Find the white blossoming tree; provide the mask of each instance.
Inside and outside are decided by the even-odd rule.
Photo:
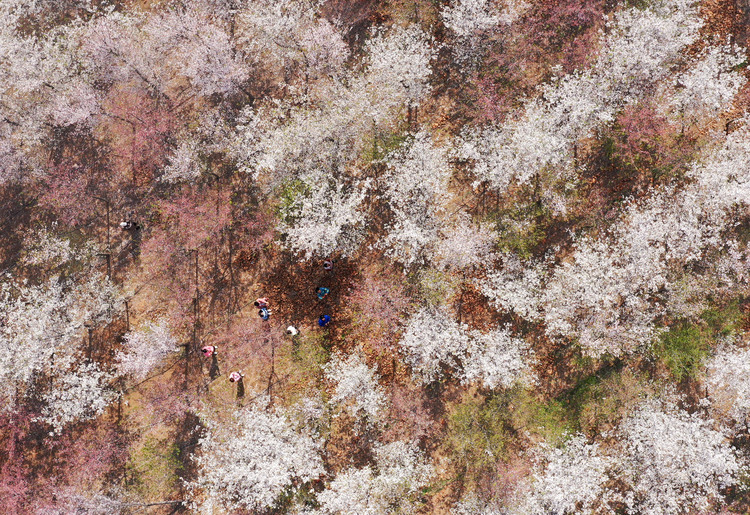
[[[457,61],[463,66],[475,64],[483,46],[493,31],[513,23],[529,7],[529,3],[522,0],[510,0],[502,2],[502,6],[497,2],[486,0],[458,0],[444,7],[440,13],[444,24],[455,36],[455,43],[451,47]]]
[[[318,497],[320,505],[320,513],[334,515],[374,515],[388,513],[414,513],[419,506],[420,490],[427,485],[433,473],[433,468],[425,459],[421,451],[415,445],[398,441],[388,444],[381,444],[375,448],[375,467],[369,465],[359,469],[348,469],[339,474]]]
[[[704,213],[717,215],[722,214],[727,215],[729,209],[738,204],[750,205],[750,145],[750,130],[747,117],[741,120],[742,126],[730,134],[720,143],[708,148],[703,157],[694,163],[688,175],[695,181],[694,189],[702,194]]]
[[[669,2],[658,0],[645,9],[630,8],[617,13],[609,24],[609,30],[602,43],[603,48],[597,60],[590,68],[553,81],[543,87],[541,96],[529,102],[520,118],[510,120],[500,127],[468,132],[458,155],[474,163],[474,171],[479,181],[488,181],[492,187],[502,192],[514,183],[527,184],[535,178],[543,178],[541,196],[556,212],[566,212],[565,202],[555,190],[557,181],[573,181],[574,149],[577,141],[591,135],[596,128],[611,121],[622,106],[637,99],[649,90],[647,86],[663,79],[669,66],[679,58],[684,47],[696,40],[702,22],[692,1]]]
[[[607,470],[612,460],[602,454],[597,444],[588,444],[584,435],[574,435],[560,448],[542,444],[537,451],[537,463],[525,491],[518,492],[518,499],[512,509],[512,513],[533,515],[552,514],[556,515],[594,513],[593,508],[600,502],[605,490],[604,483],[608,480]]]
[[[695,414],[691,415],[679,409],[664,409],[653,403],[647,403],[621,424],[619,431],[622,447],[619,478],[627,483],[628,487],[624,497],[629,513],[649,514],[682,513],[687,509],[708,510],[712,502],[721,499],[720,489],[737,483],[742,464],[736,451],[729,444],[724,434]]]
[[[479,268],[483,265],[493,260],[494,256],[493,250],[496,242],[496,235],[488,224],[480,224],[476,226],[472,224],[469,215],[465,213],[459,213],[451,223],[451,227],[444,231],[441,237],[434,245],[433,257],[432,261],[441,268],[457,271],[466,271]]]
[[[201,176],[201,166],[199,160],[199,145],[196,141],[190,140],[183,140],[170,157],[169,162],[159,180],[169,183],[175,183],[183,181],[188,182],[192,182]]]
[[[744,48],[732,49],[728,46],[720,46],[707,49],[687,72],[677,77],[674,81],[673,86],[676,90],[670,97],[669,106],[676,117],[688,123],[692,123],[701,118],[714,116],[727,108],[739,90],[746,82],[745,77],[734,68],[744,61]]]
[[[535,378],[530,366],[533,362],[533,352],[526,341],[512,335],[509,329],[501,328],[485,333],[476,330],[470,331],[465,326],[450,319],[445,311],[424,308],[410,317],[399,343],[416,377],[424,384],[443,378],[446,369],[466,383],[480,381],[487,388],[506,388],[518,383],[527,385],[534,384]]]
[[[407,265],[423,261],[426,250],[438,239],[440,230],[443,225],[440,215],[450,197],[447,190],[447,183],[450,176],[446,150],[435,145],[428,134],[421,132],[400,149],[387,158],[388,170],[384,177],[384,196],[392,212],[392,220],[386,229],[386,236],[379,243],[395,259]]]
[[[468,37],[473,35],[478,32],[493,28],[499,24],[501,20],[500,14],[493,2],[486,0],[458,0],[451,5],[445,7],[441,13],[444,25],[455,33],[458,37]]]
[[[83,60],[78,49],[80,28],[77,23],[52,27],[43,34],[28,34],[21,29],[24,18],[38,15],[38,4],[13,0],[0,4],[0,17],[4,22],[0,30],[0,51],[4,72],[0,78],[0,94],[3,98],[0,112],[0,183],[24,181],[41,176],[46,170],[45,147],[55,127],[92,126],[92,115],[99,113],[99,96],[92,86],[89,74],[82,66]]]
[[[630,203],[622,216],[612,228],[610,236],[599,239],[585,238],[580,241],[570,259],[554,270],[543,294],[544,314],[548,335],[578,336],[582,348],[588,355],[597,356],[607,353],[614,355],[630,352],[650,343],[658,332],[656,321],[665,313],[666,299],[670,286],[682,276],[684,267],[703,258],[707,250],[720,247],[723,243],[720,231],[724,224],[721,211],[706,209],[707,199],[705,192],[697,188],[690,187],[677,191],[672,188],[660,189],[644,200]]]
[[[124,337],[123,346],[116,356],[117,368],[118,373],[122,375],[130,375],[137,380],[141,380],[168,355],[177,349],[177,342],[164,319],[155,323],[146,323],[142,329],[129,332]]]
[[[257,177],[266,177],[275,185],[294,175],[300,177],[317,169],[340,173],[339,169],[360,157],[365,147],[372,144],[373,131],[392,130],[397,126],[404,109],[420,104],[430,90],[428,79],[431,73],[430,63],[435,54],[428,36],[415,25],[405,28],[395,27],[389,32],[377,31],[365,44],[366,59],[363,67],[327,83],[323,100],[303,98],[292,103],[279,102],[245,113],[245,123],[238,125],[237,138],[233,148],[243,170]]]
[[[176,93],[176,89],[187,81],[196,93],[203,96],[232,93],[247,77],[247,69],[224,27],[215,23],[217,18],[198,9],[186,9],[181,11],[173,10],[147,16],[142,13],[123,13],[116,10],[95,18],[85,27],[83,51],[87,68],[92,75],[100,80],[113,81],[135,80],[161,94],[170,95]]]
[[[716,414],[727,418],[737,424],[746,425],[750,414],[750,349],[740,348],[722,344],[707,365],[706,388],[712,408]]]
[[[319,171],[306,177],[289,203],[282,208],[282,222],[278,228],[286,237],[285,243],[287,247],[309,259],[314,256],[327,256],[339,251],[344,255],[350,255],[356,251],[364,234],[365,214],[362,203],[368,192],[369,181],[352,184],[346,184]]]
[[[299,432],[292,426],[283,411],[269,412],[259,407],[261,403],[258,402],[235,413],[234,418],[226,423],[209,425],[208,431],[200,441],[201,450],[196,460],[200,470],[196,483],[192,484],[195,503],[219,502],[226,510],[260,510],[272,508],[283,493],[298,488],[300,484],[316,479],[324,473],[318,441],[311,435]]]
[[[54,278],[39,286],[23,285],[12,285],[9,281],[0,285],[0,326],[0,384],[0,401],[5,409],[13,409],[19,400],[16,395],[21,394],[34,385],[34,381],[42,374],[52,377],[66,385],[65,373],[75,373],[76,365],[85,359],[85,352],[81,347],[85,334],[85,324],[95,324],[110,321],[121,301],[116,288],[108,281],[94,275],[90,280],[66,281]],[[77,383],[77,379],[71,377],[69,386]]]
[[[328,77],[338,75],[342,70],[342,66],[348,55],[348,49],[337,29],[319,13],[320,2],[309,2],[302,0],[289,0],[275,1],[261,0],[248,5],[239,11],[237,18],[238,43],[241,49],[251,57],[253,64],[266,70],[267,74],[278,75],[282,81],[282,71],[299,76],[299,81],[293,81],[299,89],[310,92],[309,88],[317,82],[327,82]]]
[[[420,380],[425,384],[441,378],[443,374],[443,367],[450,367],[458,371],[467,347],[468,341],[464,328],[452,319],[443,311],[435,311],[424,308],[412,315],[408,321],[399,344],[406,356],[407,362]]]
[[[378,383],[379,377],[377,373],[367,365],[359,354],[355,353],[348,356],[335,354],[324,367],[326,378],[335,384],[334,392],[331,398],[331,402],[340,406],[355,418],[362,417],[369,423],[378,421],[381,417],[381,413],[387,402],[384,390]]]
[[[84,363],[54,380],[43,397],[44,403],[41,420],[51,425],[59,433],[65,425],[73,422],[91,419],[103,413],[107,406],[116,399],[116,394],[110,386],[112,376],[98,367],[96,363]]]
[[[499,328],[487,333],[476,331],[469,332],[468,339],[467,353],[463,360],[463,375],[462,380],[467,383],[479,380],[484,387],[492,389],[500,387],[508,388],[517,383],[531,386],[535,381],[535,377],[530,367],[533,357],[533,352],[525,340],[513,336],[508,328]]]
[[[523,318],[533,321],[541,318],[542,283],[545,276],[545,267],[540,263],[534,261],[522,262],[517,256],[508,254],[503,257],[503,267],[499,270],[494,270],[488,273],[486,279],[478,281],[481,292],[490,299],[493,306],[499,310],[512,311]]]

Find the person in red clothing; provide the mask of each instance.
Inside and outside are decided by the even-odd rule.
[[[259,308],[268,308],[269,304],[268,303],[268,298],[263,297],[265,298],[258,298],[254,303],[255,306]]]
[[[234,371],[229,376],[229,382],[237,382],[237,398],[238,400],[243,398],[245,393],[243,380],[244,374],[240,371]]]
[[[204,356],[207,357],[211,357],[211,356],[216,354],[217,350],[215,346],[208,345],[203,347],[202,346],[201,350]]]

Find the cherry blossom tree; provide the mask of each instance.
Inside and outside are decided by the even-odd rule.
[[[477,281],[482,293],[489,298],[493,306],[499,310],[512,311],[524,318],[531,321],[539,320],[541,316],[541,301],[546,268],[543,264],[535,261],[523,262],[516,256],[511,254],[505,254],[503,258],[503,269],[488,272],[486,279]]]
[[[750,390],[750,349],[734,347],[730,342],[726,342],[720,346],[707,365],[706,380],[706,388],[713,411],[722,417],[727,417],[737,425],[742,424],[746,427],[750,410],[750,398],[748,394]]]
[[[742,287],[743,273],[732,272],[745,260],[736,245],[727,239],[724,232],[735,225],[733,207],[747,204],[743,171],[747,168],[748,131],[742,127],[711,149],[701,161],[694,163],[690,173],[695,182],[680,189],[672,187],[661,188],[645,199],[629,202],[620,220],[613,226],[610,237],[597,240],[585,238],[579,242],[572,258],[554,271],[543,294],[544,315],[548,334],[577,336],[586,353],[597,356],[606,353],[618,355],[650,343],[658,330],[654,324],[670,305],[679,311],[686,294],[680,285],[687,279],[696,286],[713,276],[722,277],[732,286]],[[685,273],[689,264],[698,263],[710,255],[716,257],[701,278]],[[706,288],[716,287],[716,281],[708,280]]]
[[[365,214],[362,204],[368,192],[369,180],[359,183],[347,184],[327,176],[320,171],[306,177],[300,188],[301,192],[294,197],[289,205],[282,207],[282,221],[278,229],[286,236],[285,244],[294,251],[303,254],[306,260],[315,256],[324,257],[339,252],[346,256],[356,251],[360,242],[365,234]]]
[[[247,78],[246,65],[234,46],[229,34],[223,26],[215,24],[214,12],[191,9],[181,13],[169,12],[161,16],[151,16],[144,30],[153,41],[158,41],[158,48],[166,55],[172,54],[166,66],[175,68],[179,75],[186,77],[197,92],[203,96],[233,93]],[[164,53],[164,47],[169,49]]]
[[[363,67],[330,84],[325,93],[325,101],[280,101],[244,113],[233,149],[244,171],[252,173],[254,177],[267,176],[273,185],[278,185],[293,172],[303,175],[317,169],[328,170],[338,175],[343,166],[360,156],[375,130],[394,129],[404,108],[417,106],[431,90],[427,81],[431,73],[430,63],[435,54],[428,36],[415,25],[405,28],[394,27],[390,32],[378,31],[365,44],[366,59]]]
[[[473,515],[481,512],[484,515],[502,515],[507,512],[494,504],[500,504],[498,503],[484,501],[472,492],[469,494],[464,496],[453,508],[451,513],[455,515]]]
[[[665,409],[652,403],[647,403],[621,424],[618,432],[622,441],[621,470],[617,475],[630,487],[623,497],[629,513],[657,514],[682,512],[686,509],[707,510],[712,502],[721,499],[720,490],[737,483],[742,462],[737,453],[728,443],[723,432],[714,428],[696,414],[691,415],[679,409]]]
[[[162,174],[159,180],[169,183],[175,183],[183,181],[189,182],[193,182],[200,177],[202,168],[199,159],[199,146],[197,142],[190,140],[183,140],[169,158],[168,164],[164,169]]]
[[[434,245],[432,260],[438,266],[444,269],[459,270],[475,269],[488,262],[492,262],[495,256],[493,252],[496,240],[496,235],[489,224],[480,224],[476,226],[472,224],[469,215],[465,213],[458,213],[450,227],[443,231],[441,237]]]
[[[468,342],[464,327],[452,320],[445,311],[422,308],[409,318],[399,344],[406,356],[406,361],[420,380],[426,384],[441,378],[443,374],[443,367],[449,367],[458,370],[467,347]]]
[[[414,513],[419,506],[420,489],[427,485],[433,473],[433,467],[427,463],[421,451],[415,446],[405,442],[397,441],[389,444],[381,444],[375,448],[375,467],[369,465],[359,469],[348,469],[339,474],[317,498],[320,505],[320,512],[324,514],[362,514],[371,515],[396,512],[403,513]]]
[[[528,6],[527,2],[512,0],[504,3],[502,9],[494,2],[486,0],[458,0],[442,10],[441,15],[445,26],[461,37],[468,37],[480,32],[490,29],[502,23],[509,24],[519,17]]]
[[[642,282],[635,282],[618,260],[622,256],[630,256],[612,250],[609,246],[602,242],[586,240],[580,244],[576,252],[575,261],[563,264],[551,279],[544,293],[546,332],[552,336],[559,335],[578,338],[585,353],[596,357],[608,353],[616,356],[649,343],[657,333],[653,323],[663,310],[659,305],[652,305],[644,295],[640,295]]]
[[[73,422],[91,419],[103,413],[106,407],[116,398],[116,394],[110,387],[112,376],[94,363],[84,363],[54,380],[43,397],[44,405],[42,409],[41,421],[50,424],[58,434],[65,425]]]
[[[508,328],[499,328],[484,334],[479,331],[470,331],[468,335],[467,355],[463,358],[463,375],[462,380],[467,383],[480,380],[484,387],[492,389],[500,387],[508,388],[516,384],[532,385],[536,380],[530,366],[533,361],[533,352],[526,341],[518,337],[514,337]]]
[[[670,285],[682,276],[684,267],[703,258],[708,249],[721,247],[724,243],[720,233],[723,217],[719,211],[708,212],[705,208],[706,192],[691,187],[678,191],[668,187],[655,192],[652,196],[638,202],[631,202],[620,220],[612,229],[610,238],[597,239],[585,238],[579,241],[572,259],[555,270],[543,294],[544,317],[549,335],[577,336],[585,352],[593,356],[605,354],[618,355],[635,350],[650,343],[658,331],[655,323],[664,313]]]
[[[703,209],[708,214],[714,213],[714,216],[727,215],[729,209],[738,204],[746,205],[750,203],[750,176],[747,172],[750,164],[747,151],[750,147],[750,131],[747,119],[742,119],[740,128],[731,133],[724,139],[707,148],[703,156],[692,165],[689,175],[695,182],[695,190],[703,195]]]
[[[238,25],[238,42],[243,51],[251,56],[255,65],[266,69],[273,74],[277,74],[281,70],[298,75],[301,81],[291,86],[300,90],[310,92],[310,86],[319,81],[326,82],[329,76],[335,76],[341,73],[343,64],[348,56],[348,49],[337,29],[318,13],[319,2],[309,2],[302,0],[287,0],[276,2],[263,0],[255,3],[240,11],[237,17]]]
[[[4,98],[0,110],[0,183],[11,181],[24,181],[43,175],[48,154],[44,150],[53,136],[55,127],[79,126],[86,127],[92,125],[92,116],[99,111],[99,98],[86,71],[81,69],[81,57],[78,50],[80,26],[76,23],[52,27],[43,34],[31,34],[22,30],[23,20],[34,15],[35,3],[10,1],[0,6],[0,16],[4,21],[0,34],[0,44],[5,73],[0,79],[0,92]]]
[[[483,42],[487,40],[486,35],[501,26],[506,26],[514,22],[529,6],[528,2],[513,0],[503,3],[502,9],[496,2],[486,0],[458,0],[444,7],[441,12],[441,17],[445,26],[455,34],[457,41],[451,47],[458,61],[462,64],[471,64],[471,61],[476,59]]]
[[[335,389],[330,401],[335,404],[339,405],[347,412],[354,417],[362,417],[368,422],[373,423],[379,420],[387,403],[384,389],[378,383],[379,375],[365,363],[361,355],[355,353],[347,356],[336,354],[331,359],[324,367],[326,378],[335,384]]]
[[[296,489],[299,485],[318,478],[324,472],[323,465],[319,452],[320,442],[311,435],[296,431],[282,411],[270,412],[260,408],[261,403],[255,403],[236,412],[233,419],[223,424],[210,424],[208,431],[200,440],[201,453],[195,458],[201,472],[193,488],[195,501],[214,500],[229,510],[242,509],[259,510],[273,507],[280,496],[285,492]]]
[[[233,47],[230,36],[221,25],[217,25],[209,12],[202,12],[198,9],[186,9],[179,11],[171,10],[161,13],[126,13],[113,11],[94,18],[87,26],[83,50],[91,73],[100,79],[113,83],[135,81],[161,95],[176,95],[180,80],[187,80],[197,94],[205,96],[233,92],[247,77],[246,68]]]
[[[386,248],[389,255],[408,266],[423,261],[426,250],[437,240],[443,224],[440,215],[450,197],[446,186],[451,173],[448,165],[446,149],[436,146],[428,134],[420,131],[413,139],[387,158],[388,170],[385,176],[384,196],[392,213],[392,220],[386,228],[386,235],[377,245]]]
[[[74,365],[82,359],[81,351],[75,351],[84,335],[84,324],[106,323],[111,320],[121,300],[116,289],[109,281],[93,275],[90,280],[66,281],[54,278],[43,284],[36,286],[4,282],[0,291],[0,317],[4,322],[0,327],[0,346],[3,350],[0,360],[0,377],[2,381],[0,396],[4,409],[13,409],[18,401],[17,394],[32,386],[39,374],[64,374],[67,369],[75,369]],[[71,378],[70,388],[75,385],[77,379]]]
[[[386,116],[402,106],[416,107],[431,89],[427,80],[432,73],[430,63],[435,56],[435,51],[432,47],[430,38],[416,24],[405,27],[393,27],[390,32],[376,32],[366,45],[366,51],[368,55],[367,72],[362,78],[363,83],[351,89],[356,92],[362,87],[371,92],[369,96],[373,107],[380,105],[380,116]]]
[[[612,460],[603,454],[596,443],[588,443],[585,437],[579,434],[567,440],[562,447],[554,447],[543,443],[536,450],[536,467],[529,480],[526,490],[517,493],[518,499],[512,509],[512,513],[537,514],[553,514],[560,515],[577,513],[595,513],[594,508],[601,503],[608,477],[607,473]]]
[[[649,85],[663,78],[668,64],[678,59],[683,48],[696,40],[701,22],[692,2],[686,0],[678,2],[657,1],[644,10],[633,8],[618,12],[610,23],[599,58],[589,69],[556,79],[541,88],[541,96],[529,102],[521,118],[509,120],[502,127],[468,132],[458,155],[474,163],[474,171],[479,181],[487,181],[496,189],[503,191],[513,184],[527,184],[535,178],[543,178],[543,190],[539,193],[556,212],[566,212],[565,201],[555,190],[555,182],[574,180],[574,145],[580,139],[592,135],[592,131],[611,120],[621,107],[643,95]]]
[[[165,319],[154,323],[146,323],[142,329],[129,332],[124,337],[123,346],[116,356],[118,374],[125,375],[131,375],[137,380],[143,379],[169,354],[175,352],[178,348],[177,340],[172,334]]]
[[[676,117],[691,123],[701,118],[715,116],[728,107],[741,87],[746,83],[745,77],[734,69],[744,61],[745,50],[741,48],[732,49],[728,46],[717,46],[706,49],[688,71],[675,78],[672,84],[676,91],[670,96],[668,104],[670,109]]]
[[[469,331],[465,325],[457,323],[450,318],[444,310],[431,310],[424,307],[408,320],[399,344],[406,355],[406,360],[419,380],[424,384],[441,379],[445,370],[451,370],[454,375],[466,383],[480,381],[488,388],[509,387],[517,383],[529,385],[536,381],[530,367],[533,361],[533,353],[525,340],[513,336],[508,328],[499,328],[486,333],[474,330]]]
[[[129,505],[122,500],[113,495],[108,495],[98,492],[82,492],[72,487],[56,490],[53,495],[54,501],[48,505],[39,507],[37,511],[38,515],[62,515],[68,513],[88,513],[92,515],[105,515],[118,512],[124,508],[126,509]],[[130,505],[137,505],[137,503],[130,503]]]
[[[29,231],[25,239],[23,257],[22,261],[24,265],[43,269],[46,273],[51,274],[63,267],[75,266],[92,262],[96,257],[97,247],[92,240],[79,245],[73,244],[70,239],[59,237],[57,233],[58,224],[54,223],[47,227]]]

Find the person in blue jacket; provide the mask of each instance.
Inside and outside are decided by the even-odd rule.
[[[317,287],[316,289],[316,293],[319,300],[323,300],[326,295],[331,291],[327,288],[323,287]]]
[[[261,319],[265,321],[267,321],[270,317],[271,312],[268,308],[264,307],[260,309],[258,313]]]
[[[328,325],[331,320],[330,316],[326,314],[320,316],[318,320],[318,324],[320,327],[324,327]]]

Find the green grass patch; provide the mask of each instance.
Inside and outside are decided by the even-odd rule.
[[[478,477],[482,472],[491,468],[498,462],[507,459],[512,451],[511,446],[519,442],[519,435],[527,433],[534,434],[553,444],[560,443],[571,430],[568,413],[564,404],[558,400],[542,401],[534,397],[531,391],[520,387],[496,392],[488,397],[465,395],[461,402],[450,409],[448,416],[448,427],[446,443],[456,464],[463,467],[469,477]]]
[[[321,371],[321,366],[327,362],[330,356],[329,346],[326,341],[326,332],[310,332],[301,333],[294,337],[287,337],[290,341],[279,346],[276,351],[278,360],[277,366],[282,373],[290,375],[300,381],[312,382],[319,378]]]
[[[653,348],[654,355],[665,364],[673,377],[678,380],[695,377],[703,361],[707,356],[711,347],[710,334],[703,328],[688,322],[679,322],[668,331],[662,334]]]
[[[682,380],[696,377],[717,338],[729,335],[737,331],[740,327],[743,318],[738,298],[724,305],[710,308],[704,311],[696,321],[680,320],[660,336],[652,348],[653,355],[664,364],[675,379]]]
[[[368,136],[365,136],[364,153],[363,157],[365,161],[376,162],[381,160],[397,149],[402,146],[409,137],[407,131],[398,131],[392,132],[373,129]]]
[[[589,434],[597,434],[612,428],[650,393],[649,383],[645,376],[619,366],[611,366],[599,371],[580,380],[574,388],[560,399],[568,414],[572,430]]]
[[[178,483],[181,468],[180,451],[176,444],[168,440],[160,439],[148,435],[144,440],[142,446],[132,448],[130,458],[126,466],[126,486],[128,490],[136,492],[140,497],[146,499],[161,498],[165,493],[173,490]]]
[[[279,199],[279,203],[276,209],[276,214],[281,221],[291,226],[297,220],[302,204],[301,199],[309,194],[309,185],[299,179],[293,179],[283,183],[280,187],[277,196]]]
[[[495,214],[497,230],[499,234],[498,245],[501,250],[514,253],[523,259],[530,258],[534,250],[546,239],[549,219],[549,210],[543,204],[535,202],[526,202],[522,203],[514,203],[511,208]]]
[[[458,285],[456,279],[448,274],[439,270],[428,268],[420,271],[412,276],[412,280],[415,282],[421,298],[426,302],[433,306],[439,306],[450,300],[451,297],[458,292]]]
[[[453,461],[465,468],[469,475],[479,474],[482,470],[507,457],[507,446],[512,437],[511,427],[507,407],[500,398],[492,398],[485,400],[480,397],[476,399],[467,394],[462,402],[453,408],[448,415],[448,428],[446,444],[450,448]]]

